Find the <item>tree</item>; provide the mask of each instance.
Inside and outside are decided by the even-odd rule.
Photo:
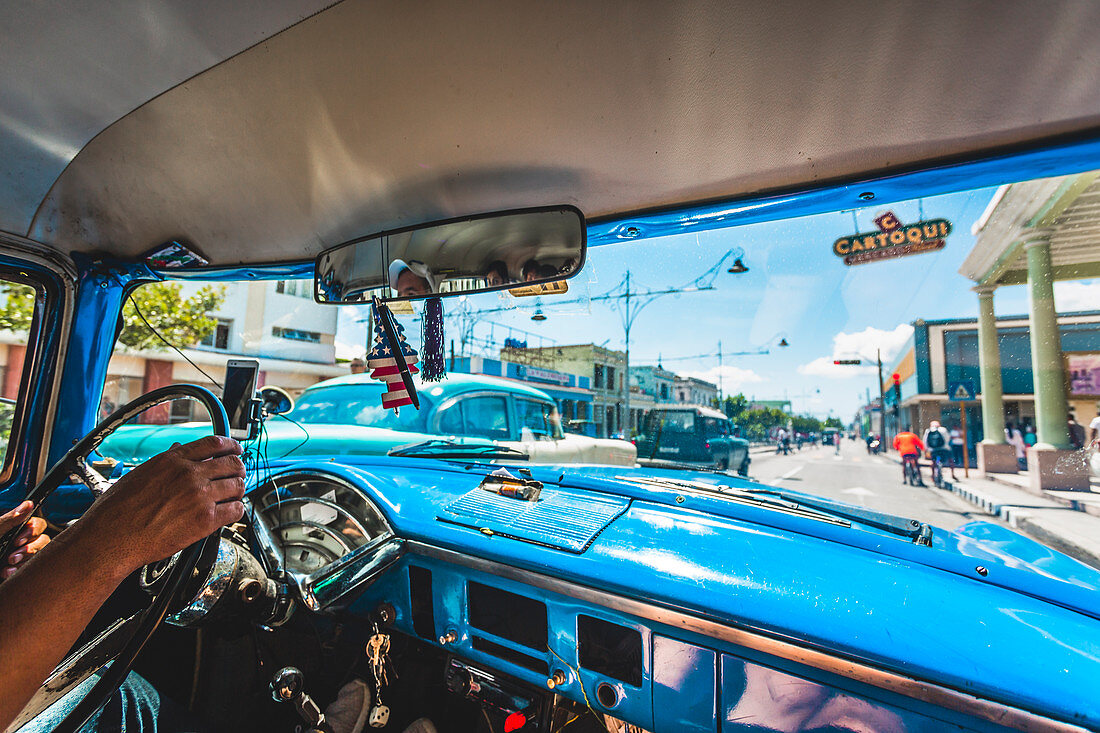
[[[4,295],[4,302],[0,309],[0,329],[18,332],[25,332],[29,330],[35,306],[35,291],[31,286],[7,282],[0,286],[0,295]]]
[[[226,288],[207,285],[199,289],[194,295],[186,299],[181,296],[181,284],[170,282],[155,282],[138,288],[132,292],[123,309],[123,327],[118,339],[119,343],[130,348],[144,350],[160,350],[168,348],[163,341],[147,327],[141,316],[166,340],[173,345],[181,348],[193,345],[214,333],[218,322],[207,314],[218,309],[224,300]]]
[[[825,420],[824,427],[829,428],[842,429],[843,425],[840,419],[834,417],[830,417]]]
[[[808,416],[797,416],[792,416],[792,429],[797,433],[820,433],[822,429],[822,422],[816,418]]]
[[[162,350],[168,348],[145,324],[134,309],[134,303],[149,322],[167,341],[180,348],[192,346],[213,333],[218,322],[207,314],[218,309],[224,300],[225,287],[203,286],[192,297],[182,298],[180,283],[157,282],[141,286],[132,292],[123,309],[123,327],[118,340],[120,344],[135,349]],[[30,326],[35,306],[35,291],[31,287],[13,283],[3,283],[0,287],[0,297],[4,298],[0,308],[0,329],[26,333]]]
[[[722,411],[732,420],[737,421],[739,417],[748,407],[748,399],[742,394],[738,394],[733,396],[726,396],[724,400],[720,403],[716,403],[716,408]]]

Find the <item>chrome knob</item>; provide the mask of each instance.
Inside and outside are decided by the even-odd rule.
[[[458,635],[456,631],[452,630],[448,630],[445,634],[439,637],[439,643],[442,645],[452,644],[457,641]]]
[[[291,700],[303,690],[304,676],[297,668],[288,666],[281,669],[273,675],[270,685],[273,700],[277,702],[287,702]]]

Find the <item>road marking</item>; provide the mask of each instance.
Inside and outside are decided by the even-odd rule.
[[[856,486],[842,491],[841,493],[850,494],[857,496],[875,496],[875,493],[866,488]]]
[[[796,467],[787,472],[778,478],[779,480],[788,479],[794,476],[800,472],[804,468],[804,464]]]

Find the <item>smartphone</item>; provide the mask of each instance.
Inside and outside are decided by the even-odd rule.
[[[259,368],[258,360],[228,360],[222,400],[229,419],[230,437],[239,440],[246,440],[254,438],[258,431],[258,412],[253,405]]]

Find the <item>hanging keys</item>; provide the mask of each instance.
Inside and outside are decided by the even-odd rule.
[[[366,650],[371,666],[376,685],[380,687],[389,683],[386,675],[387,657],[390,647],[390,636],[376,631],[367,642]]]
[[[390,639],[389,635],[382,633],[377,624],[374,624],[374,633],[367,642],[366,649],[375,683],[375,700],[368,717],[369,724],[375,728],[382,728],[388,723],[390,709],[382,703],[382,688],[388,683],[387,672],[387,657],[390,647]]]

